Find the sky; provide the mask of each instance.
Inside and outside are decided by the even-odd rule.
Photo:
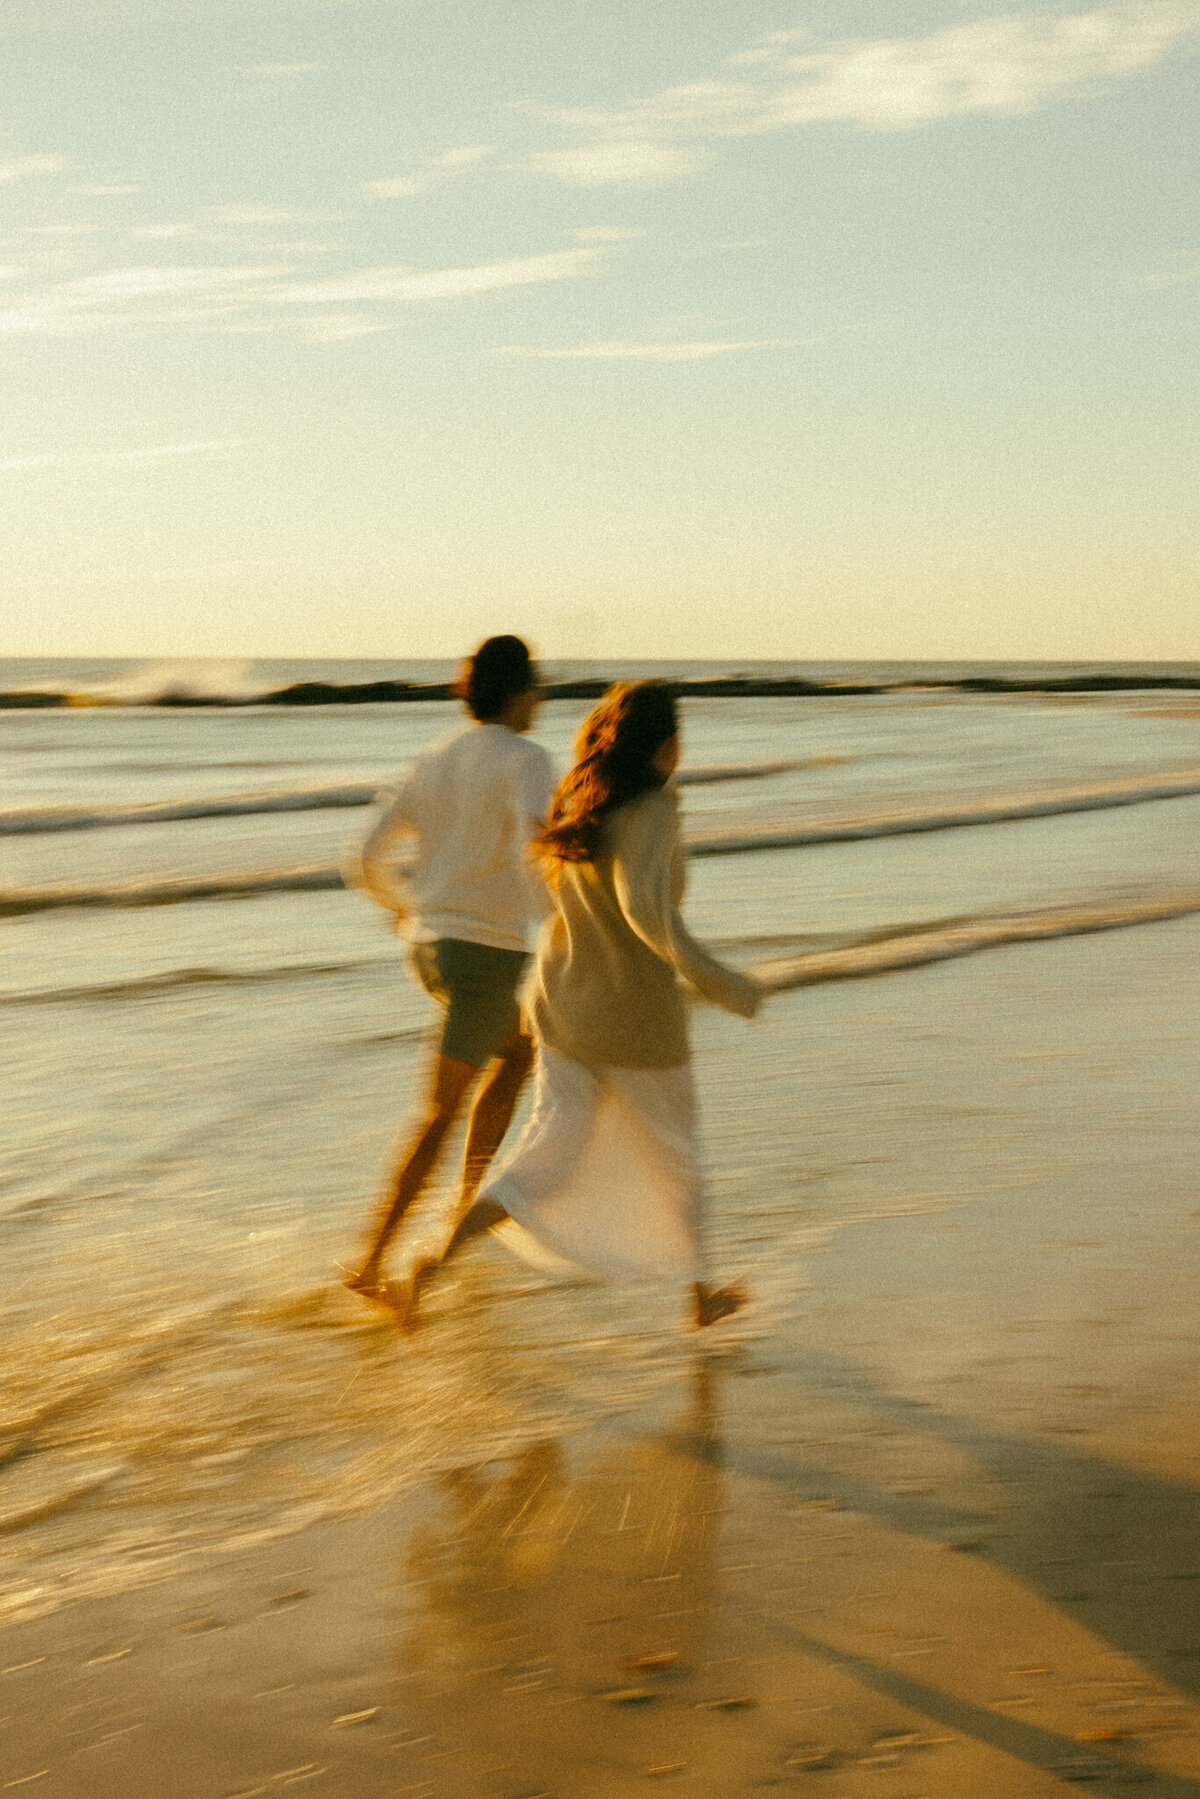
[[[0,655],[453,656],[490,631],[519,630],[547,657],[1200,659],[1200,440],[1196,328],[1200,287],[1200,0],[990,6],[950,0],[325,0],[2,0],[0,26]]]

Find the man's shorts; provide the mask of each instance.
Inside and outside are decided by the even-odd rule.
[[[521,1028],[518,993],[528,958],[524,953],[452,938],[413,944],[412,961],[418,980],[446,1011],[439,1048],[440,1055],[482,1068],[507,1049]]]

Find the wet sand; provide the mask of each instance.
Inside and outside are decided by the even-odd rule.
[[[828,1050],[826,1085],[808,1084],[804,1105],[841,1098],[845,1116],[813,1115],[814,1169],[837,1138],[884,1185],[913,1197],[907,1216],[882,1208],[814,1242],[801,1309],[732,1340],[700,1342],[680,1373],[617,1417],[524,1444],[511,1456],[438,1473],[401,1500],[240,1553],[194,1560],[188,1573],[121,1597],[83,1601],[0,1632],[0,1786],[80,1799],[220,1799],[299,1787],[352,1799],[615,1799],[659,1788],[715,1798],[777,1786],[850,1799],[1025,1799],[1068,1789],[1200,1796],[1200,1332],[1200,1181],[1196,1173],[1200,1014],[1193,977],[1200,925],[1183,920],[1106,936],[1007,950],[894,978],[788,997],[799,1038]],[[491,1247],[440,1307],[469,1303],[472,1279],[503,1289],[507,1264]],[[994,1178],[962,1194],[961,1138],[976,1170],[994,1145]],[[405,1353],[419,1360],[442,1327],[438,1305]]]

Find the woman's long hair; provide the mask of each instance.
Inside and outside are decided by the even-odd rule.
[[[559,784],[551,803],[546,829],[532,846],[535,858],[552,879],[564,864],[594,861],[602,822],[611,811],[647,791],[662,787],[667,779],[653,763],[654,754],[678,732],[676,694],[662,681],[614,684],[580,727],[575,744],[575,764]]]

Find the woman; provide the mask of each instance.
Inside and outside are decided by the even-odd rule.
[[[532,1044],[521,1027],[517,994],[527,963],[527,931],[533,917],[545,911],[526,860],[529,843],[543,827],[554,779],[546,750],[527,739],[541,697],[536,669],[525,643],[508,635],[487,639],[466,665],[458,690],[473,721],[419,757],[378,818],[350,875],[376,902],[397,914],[413,940],[412,960],[417,978],[445,1010],[422,1115],[402,1151],[374,1221],[364,1259],[346,1283],[366,1296],[394,1304],[396,1295],[382,1277],[383,1260],[395,1232],[429,1179],[451,1127],[474,1089],[456,1221],[469,1209],[481,1177],[505,1133],[533,1058]],[[398,848],[415,848],[406,878],[399,877],[392,859]]]
[[[587,719],[576,742],[577,763],[558,787],[535,851],[554,895],[556,912],[542,940],[525,1006],[539,1047],[534,1113],[516,1148],[459,1227],[447,1254],[484,1229],[502,1226],[500,1235],[597,1273],[616,1278],[678,1278],[691,1283],[695,1324],[703,1328],[739,1309],[747,1295],[738,1283],[715,1288],[706,1278],[687,1002],[679,977],[705,998],[748,1019],[760,1008],[762,987],[718,962],[690,936],[679,915],[684,869],[676,793],[669,783],[679,758],[678,709],[671,689],[659,682],[615,685]]]

